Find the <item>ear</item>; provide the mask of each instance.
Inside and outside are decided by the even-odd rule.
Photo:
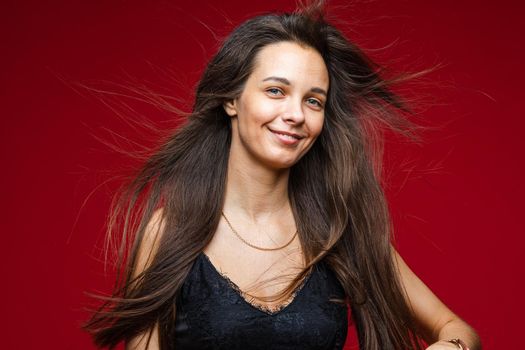
[[[226,102],[223,104],[223,107],[227,114],[231,117],[233,117],[237,115],[237,111],[236,102],[235,100],[231,100]]]

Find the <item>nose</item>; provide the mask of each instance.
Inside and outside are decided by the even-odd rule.
[[[304,122],[304,113],[303,111],[302,100],[290,99],[288,105],[287,103],[286,109],[282,115],[283,120],[287,123],[292,124],[300,124]]]

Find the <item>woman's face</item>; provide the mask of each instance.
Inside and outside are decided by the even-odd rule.
[[[256,58],[253,71],[247,80],[243,91],[238,98],[224,105],[225,110],[232,119],[232,136],[231,155],[237,160],[242,159],[250,164],[258,163],[274,169],[288,168],[295,164],[310,148],[322,130],[324,118],[324,108],[327,98],[329,79],[327,69],[320,54],[314,49],[291,42],[281,42],[263,47]]]

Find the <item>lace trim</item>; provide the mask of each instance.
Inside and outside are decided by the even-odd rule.
[[[279,313],[292,303],[295,299],[298,293],[302,290],[306,283],[312,275],[313,269],[311,269],[303,279],[300,285],[293,291],[288,300],[281,304],[276,307],[271,307],[267,305],[261,303],[255,302],[256,298],[242,291],[240,287],[234,282],[224,273],[216,268],[211,261],[211,260],[205,253],[201,252],[201,254],[216,273],[225,280],[228,284],[246,303],[259,310],[268,314],[273,315]],[[249,296],[252,298],[249,299],[245,296]]]

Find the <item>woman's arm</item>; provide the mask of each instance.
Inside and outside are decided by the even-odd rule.
[[[137,252],[137,262],[132,275],[136,277],[149,266],[157,250],[163,228],[162,215],[162,211],[158,210],[153,215],[144,233],[144,236]],[[151,333],[149,330],[140,334],[128,342],[126,344],[125,350],[160,350],[158,331],[158,327],[157,323]]]
[[[129,341],[126,345],[125,350],[159,350],[160,348],[159,344],[158,329],[158,325],[156,325],[153,331],[149,340],[149,345],[148,342],[148,338],[150,335],[149,331],[143,333]]]
[[[408,301],[417,322],[421,328],[426,341],[431,345],[426,349],[431,350],[459,349],[459,346],[447,341],[453,339],[460,339],[471,350],[481,350],[481,345],[480,340],[477,334],[470,326],[451,311],[414,273],[394,249],[395,262],[398,268],[401,283],[405,290]]]

